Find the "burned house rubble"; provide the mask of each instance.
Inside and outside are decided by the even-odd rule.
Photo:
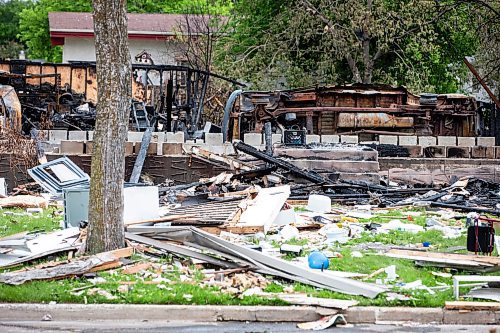
[[[227,100],[222,124],[202,126],[203,81],[210,74],[179,67],[135,66],[131,123],[125,146],[124,224],[127,248],[84,257],[86,239],[96,91],[94,66],[87,64],[52,65],[22,62],[0,63],[4,112],[2,133],[18,128],[16,139],[9,138],[0,153],[0,174],[7,186],[0,197],[1,214],[51,214],[62,230],[16,234],[0,238],[0,269],[0,284],[21,285],[31,281],[76,278],[82,285],[68,292],[85,300],[97,294],[114,303],[138,285],[155,285],[164,292],[170,292],[169,283],[188,283],[243,299],[248,296],[319,307],[318,318],[333,323],[360,300],[409,306],[438,297],[452,310],[463,309],[461,303],[447,302],[464,298],[500,301],[497,273],[500,269],[498,227],[500,220],[500,149],[494,136],[483,136],[485,124],[497,118],[483,118],[484,112],[473,98],[461,95],[413,95],[403,87],[371,86],[322,87],[278,92],[234,91]],[[88,281],[88,273],[98,280],[102,271],[110,272],[119,289]],[[321,297],[323,290],[343,294],[342,299]],[[19,155],[34,154],[29,163],[18,163]],[[374,257],[384,258],[375,264],[362,261]],[[69,259],[57,261],[47,259],[56,254]],[[21,150],[13,141],[32,146]],[[31,139],[20,134],[30,130]],[[19,99],[9,102],[15,91]],[[469,301],[467,307],[481,306]],[[173,282],[173,273],[182,280]]]
[[[97,96],[97,82],[95,62],[73,62],[66,64],[61,64],[14,60],[10,61],[1,60],[0,65],[0,85],[13,87],[10,99],[14,98],[21,106],[21,113],[4,114],[11,117],[16,124],[16,130],[28,135],[33,127],[39,130],[54,129],[81,130],[93,130],[95,123]],[[188,136],[196,136],[195,132],[202,128],[203,101],[205,98],[207,82],[211,78],[224,80],[241,87],[242,84],[216,74],[183,66],[167,65],[133,64],[132,98],[129,129],[135,131],[144,131],[149,127],[171,132],[182,131]],[[4,108],[11,108],[5,92],[0,97],[4,98]]]
[[[243,133],[262,131],[265,122],[271,122],[276,132],[294,129],[305,129],[307,134],[327,135],[344,134],[362,134],[365,138],[374,140],[376,134],[406,134],[436,136],[457,136],[468,137],[477,135],[483,122],[479,117],[478,109],[479,105],[473,97],[457,94],[446,94],[442,95],[430,94],[414,95],[405,88],[380,85],[327,86],[270,92],[252,91],[240,92],[240,104],[233,107],[227,120],[227,124],[222,125],[227,129],[229,137],[242,140]]]

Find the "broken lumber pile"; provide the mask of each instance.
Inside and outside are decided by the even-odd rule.
[[[406,250],[392,249],[382,255],[389,257],[413,260],[419,265],[426,266],[430,266],[445,267],[461,269],[472,271],[485,272],[492,272],[500,270],[500,257],[481,256],[477,255],[461,254],[438,253],[434,252],[414,251]]]

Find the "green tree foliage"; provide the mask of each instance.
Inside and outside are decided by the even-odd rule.
[[[92,9],[91,0],[38,0],[27,8],[21,11],[19,15],[20,19],[19,30],[20,39],[27,45],[29,51],[28,56],[32,59],[43,59],[48,61],[59,62],[62,60],[62,50],[60,46],[53,47],[50,42],[48,15],[49,12],[58,11],[81,12],[90,12]],[[197,3],[206,4],[207,0],[175,0],[167,1],[145,0],[127,0],[128,12],[137,13],[182,13],[192,6]],[[210,0],[208,3],[208,8],[216,8],[223,14],[229,14],[231,6],[226,0]],[[19,0],[15,2],[23,2]]]
[[[91,0],[39,0],[30,7],[23,10],[20,14],[20,38],[28,46],[28,56],[32,59],[43,59],[49,61],[60,62],[62,59],[62,49],[58,46],[54,47],[51,45],[49,31],[48,13],[54,11],[82,11],[87,12],[91,11]]]
[[[249,81],[257,88],[295,87],[314,84],[359,82],[368,83],[374,82],[408,86],[415,91],[451,92],[457,90],[458,78],[465,72],[460,60],[465,56],[473,54],[478,44],[470,24],[467,19],[471,9],[462,1],[386,0],[289,0],[276,3],[266,0],[239,0],[235,6],[235,14],[231,21],[235,32],[224,39],[218,59],[228,73]]]
[[[24,47],[18,38],[19,28],[19,14],[24,8],[28,7],[31,3],[30,1],[14,0],[4,0],[0,2],[0,58],[17,58],[20,52]]]

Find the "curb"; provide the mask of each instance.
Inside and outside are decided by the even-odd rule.
[[[199,322],[236,321],[261,322],[303,322],[316,320],[323,316],[334,314],[338,312],[344,313],[348,324],[395,324],[400,323],[481,325],[500,323],[500,311],[472,311],[468,312],[438,308],[373,307],[352,307],[344,311],[306,306],[220,306],[174,305],[86,304],[0,304],[0,321],[40,321],[44,315],[50,314],[54,321],[140,320],[147,320],[170,321],[187,320]]]

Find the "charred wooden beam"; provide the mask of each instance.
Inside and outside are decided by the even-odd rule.
[[[291,163],[288,162],[281,159],[270,156],[249,145],[242,142],[238,142],[233,145],[236,149],[254,157],[255,157],[272,165],[275,165],[280,168],[288,171],[297,176],[310,181],[314,183],[321,184],[329,184],[334,183],[313,172],[309,172],[298,168]]]

